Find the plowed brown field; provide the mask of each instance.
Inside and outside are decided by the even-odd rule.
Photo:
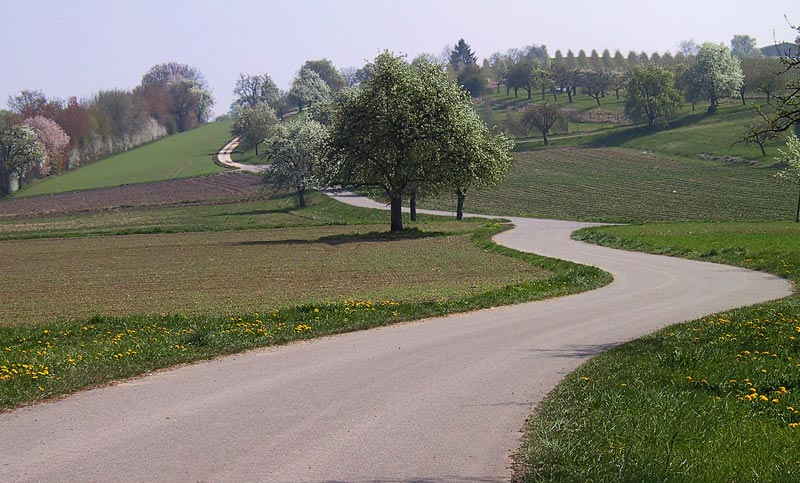
[[[259,177],[241,173],[224,173],[217,175],[130,185],[24,198],[0,200],[0,219],[34,215],[63,214],[152,206],[192,205],[256,199],[263,196]]]

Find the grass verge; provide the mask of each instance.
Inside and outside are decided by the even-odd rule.
[[[710,481],[800,481],[800,338],[800,298],[796,295],[784,299],[712,315],[694,321],[678,324],[599,355],[568,376],[543,402],[527,425],[525,442],[518,455],[522,470],[516,481],[625,481],[705,482]],[[698,223],[608,227],[580,230],[574,237],[608,246],[720,262],[778,274],[797,283],[800,279],[800,254],[796,248],[800,229],[796,223]]]
[[[476,230],[471,239],[478,249],[513,258],[549,272],[547,276],[455,297],[438,297],[421,300],[378,300],[346,299],[279,308],[266,306],[257,311],[221,316],[152,315],[117,317],[98,316],[86,319],[29,326],[0,327],[0,410],[65,394],[118,379],[143,374],[156,369],[182,363],[206,359],[245,350],[434,316],[564,295],[592,289],[611,282],[610,275],[596,268],[519,252],[494,244],[490,237],[510,226],[493,222]]]

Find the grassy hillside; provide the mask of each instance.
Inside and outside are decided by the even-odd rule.
[[[552,133],[551,145],[558,146],[626,147],[666,154],[694,158],[701,154],[716,156],[733,156],[748,160],[771,163],[778,147],[784,144],[783,136],[766,144],[767,157],[762,155],[758,146],[743,144],[740,140],[747,124],[763,122],[753,107],[752,102],[763,102],[763,99],[748,99],[746,106],[737,99],[730,99],[721,105],[717,113],[710,115],[706,113],[707,105],[700,103],[693,112],[689,104],[684,105],[676,117],[667,128],[650,130],[645,127],[624,125],[620,117],[624,111],[625,95],[624,90],[618,100],[612,92],[602,99],[599,107],[593,98],[580,94],[574,97],[574,103],[569,103],[565,95],[560,95],[556,102],[552,96],[547,96],[547,102],[568,110],[571,118],[568,131]],[[511,129],[518,142],[517,150],[528,150],[542,146],[541,136],[536,133],[522,134],[514,121],[515,114],[530,102],[541,102],[541,97],[534,95],[532,100],[528,102],[526,93],[521,91],[519,97],[507,96],[502,89],[500,94],[495,93],[487,96],[484,104],[477,107],[486,123]]]
[[[797,196],[793,189],[773,178],[777,169],[765,166],[757,167],[725,162],[693,160],[669,157],[623,148],[580,148],[567,147],[534,150],[515,154],[515,162],[503,183],[495,189],[470,191],[466,196],[466,212],[612,222],[688,220],[716,221],[723,220],[759,220],[792,219]],[[453,210],[455,206],[454,196],[423,201],[425,207]]]
[[[210,123],[189,131],[171,136],[158,141],[102,160],[61,175],[46,179],[20,191],[15,196],[20,197],[113,186],[196,176],[220,172],[225,170],[214,164],[212,157],[230,138],[230,121]]]

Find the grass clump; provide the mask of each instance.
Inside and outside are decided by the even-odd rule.
[[[784,299],[716,314],[674,326],[610,350],[589,361],[572,374],[547,397],[527,426],[526,441],[518,456],[522,468],[517,481],[698,481],[797,481],[800,477],[800,360],[800,298],[796,295]],[[795,247],[800,228],[794,223],[695,223],[593,228],[579,231],[574,237],[608,246],[721,262],[776,273],[797,283],[800,278],[800,254]]]

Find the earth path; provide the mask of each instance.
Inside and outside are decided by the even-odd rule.
[[[569,234],[586,223],[512,218],[517,227],[495,237],[497,242],[511,247],[598,266],[614,274],[615,282],[601,289],[567,297],[414,322],[255,351],[161,372],[108,387],[82,392],[61,400],[0,414],[0,481],[255,481],[278,482],[501,482],[509,479],[509,455],[518,445],[519,430],[534,405],[565,376],[589,357],[616,344],[649,333],[664,326],[717,311],[785,296],[792,290],[789,283],[771,275],[720,265],[616,250],[572,241]],[[345,192],[333,196],[358,206],[375,206],[375,202]]]

